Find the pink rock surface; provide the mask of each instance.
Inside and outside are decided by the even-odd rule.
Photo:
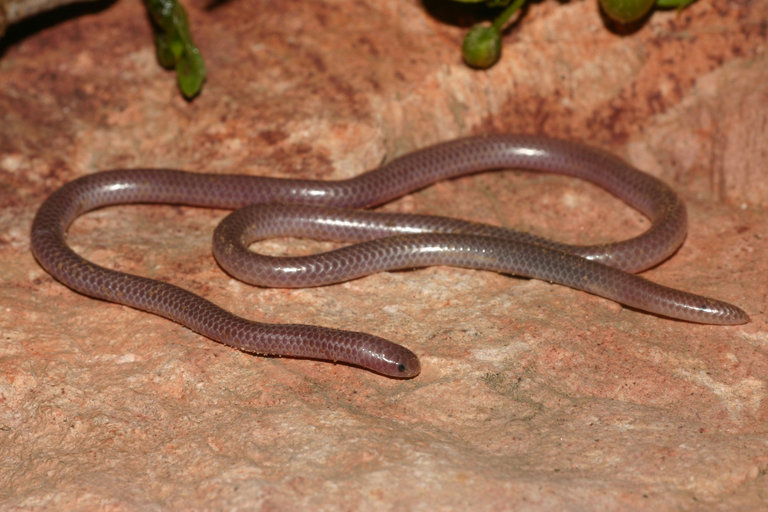
[[[767,389],[768,181],[767,2],[716,0],[698,3],[681,14],[658,11],[635,33],[622,36],[606,29],[593,2],[536,2],[505,38],[503,60],[487,73],[463,67],[457,50],[463,31],[436,1],[228,2],[210,10],[200,1],[187,7],[210,73],[202,95],[190,104],[179,97],[171,74],[157,67],[142,3],[123,1],[84,16],[65,16],[58,24],[12,28],[0,53],[0,263],[4,270],[0,298],[0,509],[519,510],[757,510],[768,497]],[[441,268],[376,275],[335,286],[303,290],[257,289],[229,279],[214,263],[209,246],[212,229],[225,212],[168,206],[130,206],[99,210],[75,222],[69,240],[82,255],[110,267],[174,282],[251,319],[304,323],[368,331],[405,344],[421,356],[423,372],[416,380],[396,381],[341,364],[252,356],[215,343],[165,319],[79,295],[56,282],[37,265],[29,250],[29,226],[45,195],[75,177],[112,167],[167,166],[193,170],[328,179],[352,176],[409,150],[460,135],[495,131],[520,131],[572,138],[610,149],[673,185],[688,203],[691,226],[687,242],[673,258],[645,275],[661,283],[734,301],[752,315],[752,323],[736,327],[699,326],[648,315],[564,287],[477,271]],[[642,217],[597,188],[565,178],[508,171],[441,183],[385,207],[392,210],[442,213],[528,229],[569,242],[624,239],[647,225]],[[315,247],[311,242],[265,241],[277,252]]]

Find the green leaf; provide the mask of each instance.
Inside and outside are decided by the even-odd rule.
[[[167,69],[171,69],[175,67],[176,59],[171,49],[171,42],[166,34],[157,32],[155,35],[156,56],[161,66]]]
[[[206,75],[205,65],[201,53],[194,44],[190,33],[188,20],[185,10],[176,0],[145,0],[145,4],[154,23],[156,52],[158,61],[163,67],[176,70],[178,84],[182,93],[188,100],[199,94]]]
[[[193,52],[189,52],[185,54],[185,58],[177,61],[176,68],[178,83],[180,89],[183,95],[189,99],[198,94],[201,89],[205,76],[205,69],[202,57],[196,48]]]

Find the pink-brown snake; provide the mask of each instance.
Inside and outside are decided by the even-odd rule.
[[[490,135],[453,140],[402,156],[379,168],[347,180],[320,181],[193,173],[164,169],[111,170],[82,177],[59,188],[42,204],[33,222],[31,237],[32,251],[43,268],[67,286],[81,293],[158,314],[219,342],[256,354],[310,358],[344,362],[394,377],[413,377],[421,371],[417,355],[399,345],[369,334],[304,325],[259,323],[243,319],[184,289],[158,281],[103,268],[78,256],[66,243],[66,231],[76,217],[94,208],[125,203],[162,203],[236,209],[214,232],[214,255],[229,274],[262,286],[301,287],[337,282],[380,271],[438,265],[469,267],[547,280],[596,294],[641,310],[697,323],[738,324],[750,321],[746,313],[731,304],[658,285],[631,273],[651,267],[674,253],[686,237],[686,209],[676,194],[660,180],[637,170],[611,154],[576,143],[538,136],[516,135]],[[591,181],[625,201],[651,219],[651,227],[641,235],[621,242],[591,246],[568,246],[510,230],[447,218],[350,210],[378,205],[441,180],[489,169],[520,168],[564,174]],[[254,239],[277,235],[327,238],[361,243],[307,257],[275,258],[254,254],[246,248]]]

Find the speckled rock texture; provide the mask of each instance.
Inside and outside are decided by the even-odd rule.
[[[473,12],[443,1],[228,1],[212,7],[199,0],[186,2],[194,33],[210,72],[202,94],[191,103],[180,98],[172,74],[157,67],[142,3],[121,0],[65,11],[12,26],[0,45],[0,492],[2,510],[758,510],[768,504],[768,324],[768,221],[768,1],[702,0],[681,14],[660,11],[630,33],[607,28],[594,2],[532,2],[521,21],[507,32],[501,63],[486,73],[464,67],[457,50]],[[299,322],[366,331],[403,343],[419,355],[424,369],[415,380],[395,381],[357,368],[307,360],[257,357],[222,346],[162,318],[79,295],[56,282],[38,266],[29,250],[29,228],[36,209],[48,194],[71,179],[106,168],[147,166],[323,179],[353,176],[407,151],[460,135],[505,131],[539,133],[579,140],[608,149],[673,185],[687,201],[691,227],[685,244],[671,259],[645,274],[660,283],[729,300],[747,310],[753,322],[739,327],[702,326],[655,317],[568,288],[490,273],[441,267],[375,275],[339,285],[293,290],[253,288],[233,280],[218,268],[211,255],[210,237],[224,211],[171,206],[130,206],[102,209],[74,222],[68,239],[78,252],[102,265],[176,283],[251,319],[276,322]],[[560,177],[505,170],[439,184],[385,206],[392,211],[440,213],[527,229],[562,240],[583,243],[626,238],[646,227],[643,217],[593,186]],[[307,252],[326,245],[299,240],[271,240],[258,245],[273,254]]]

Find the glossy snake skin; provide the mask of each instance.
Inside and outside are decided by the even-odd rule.
[[[381,167],[345,181],[320,181],[193,173],[166,169],[109,170],[80,178],[55,191],[40,207],[32,226],[32,249],[39,263],[58,280],[78,292],[164,316],[210,338],[245,351],[266,355],[290,356],[345,362],[393,377],[413,377],[421,371],[418,357],[406,348],[373,335],[305,325],[264,324],[243,319],[190,292],[170,284],[107,269],[79,257],[66,244],[66,231],[73,220],[87,211],[104,206],[131,203],[165,203],[236,209],[214,232],[214,255],[228,272],[248,282],[264,286],[302,287],[337,282],[380,271],[438,265],[470,267],[542,279],[593,293],[656,314],[699,323],[738,324],[750,320],[744,311],[730,304],[658,285],[633,274],[656,264],[671,255],[686,238],[686,209],[676,194],[660,180],[640,172],[613,155],[579,144],[545,137],[518,135],[492,135],[453,140],[402,156]],[[592,246],[568,246],[510,230],[446,218],[350,210],[378,205],[443,179],[499,168],[521,168],[569,175],[596,183],[650,218],[652,226],[639,236],[619,242]],[[334,251],[306,257],[274,258],[251,253],[246,246],[257,238],[287,235],[360,242]]]

